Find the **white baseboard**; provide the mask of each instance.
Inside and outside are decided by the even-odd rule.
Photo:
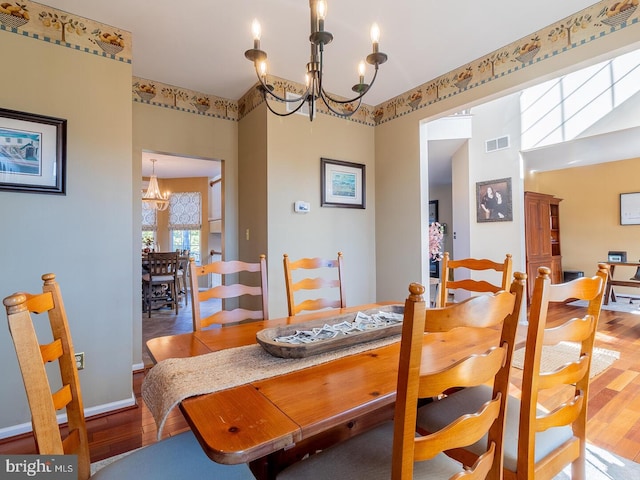
[[[140,363],[132,365],[132,371],[134,372],[142,370],[144,370],[145,366],[143,362]]]
[[[85,408],[85,417],[89,418],[96,415],[102,414],[132,406],[136,404],[135,397],[133,391],[130,398],[88,408]],[[0,428],[0,439],[3,439],[30,432],[32,431],[32,426],[31,422],[21,424],[8,427]],[[67,422],[66,414],[61,414],[57,416],[59,424]]]

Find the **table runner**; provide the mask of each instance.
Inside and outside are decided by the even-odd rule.
[[[190,397],[220,391],[264,379],[281,375],[324,363],[343,357],[392,344],[400,340],[400,335],[394,335],[385,338],[303,358],[282,358],[273,356],[265,351],[259,344],[255,344],[223,350],[193,357],[168,359],[161,361],[148,372],[142,384],[142,397],[152,414],[158,428],[157,437],[161,438],[164,425],[169,412],[183,400]]]

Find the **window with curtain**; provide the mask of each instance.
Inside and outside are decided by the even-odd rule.
[[[191,257],[194,257],[197,262],[200,262],[201,257],[200,238],[200,232],[202,224],[202,219],[201,196],[200,192],[183,192],[170,194],[169,207],[169,226],[172,250],[188,250]]]
[[[151,248],[155,244],[155,240],[157,227],[157,219],[156,210],[150,206],[149,202],[142,201],[142,249]]]

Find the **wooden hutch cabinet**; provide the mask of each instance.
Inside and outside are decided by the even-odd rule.
[[[525,192],[524,197],[526,261],[526,269],[528,277],[528,291],[530,299],[539,266],[550,267],[552,283],[561,283],[563,278],[561,255],[559,205],[562,200],[551,195],[533,192]]]

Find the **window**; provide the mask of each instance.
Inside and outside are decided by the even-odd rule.
[[[157,219],[156,210],[149,205],[149,203],[142,201],[142,235],[141,239],[142,243],[142,249],[149,248],[153,248],[156,242]]]
[[[200,192],[183,192],[171,194],[169,202],[169,228],[170,232],[171,250],[189,250],[189,255],[195,258],[196,262],[200,262],[201,258],[201,244],[200,231],[202,223],[201,206],[201,196]]]
[[[155,240],[155,232],[151,231],[142,231],[142,247],[143,251],[146,248],[152,249],[154,244],[156,243]]]
[[[200,263],[201,257],[200,230],[171,230],[171,250],[189,250],[189,256],[194,258],[197,263]]]

